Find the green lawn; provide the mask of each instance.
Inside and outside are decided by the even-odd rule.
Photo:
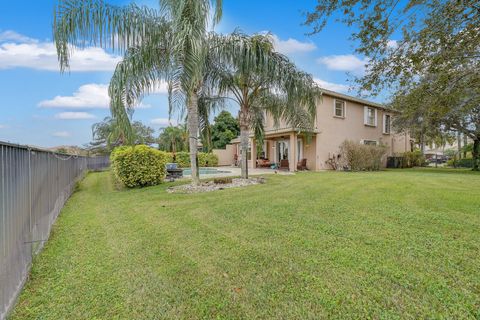
[[[45,249],[34,263],[31,275],[11,319],[267,319],[316,319],[323,318],[362,319],[416,319],[421,318],[480,319],[480,175],[462,170],[391,170],[375,173],[304,173],[293,176],[268,176],[267,184],[195,195],[167,194],[165,190],[170,184],[142,189],[117,191],[113,189],[109,172],[89,174],[62,212]]]

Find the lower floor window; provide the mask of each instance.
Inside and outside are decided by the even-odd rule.
[[[377,141],[373,140],[363,140],[363,144],[368,145],[377,145]]]

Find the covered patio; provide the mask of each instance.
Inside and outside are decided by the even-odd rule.
[[[266,132],[264,142],[260,149],[254,137],[250,137],[248,159],[248,167],[252,169],[259,168],[267,168],[284,170],[292,172],[299,170],[316,170],[315,152],[316,148],[316,139],[314,134],[308,138],[304,133],[299,133],[290,129],[289,131]],[[241,153],[239,141],[233,141],[236,146],[236,154],[241,158]],[[257,146],[257,148],[252,148],[252,146]]]

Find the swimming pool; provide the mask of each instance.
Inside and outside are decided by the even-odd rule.
[[[218,174],[227,173],[231,173],[231,171],[220,170],[215,168],[201,168],[199,169],[200,175]],[[187,168],[188,169],[183,169],[183,174],[186,175],[191,175],[191,169]]]

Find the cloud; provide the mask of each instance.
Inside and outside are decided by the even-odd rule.
[[[276,50],[281,53],[286,55],[290,54],[311,52],[317,49],[316,45],[312,42],[302,42],[296,39],[290,38],[286,40],[281,40],[277,35],[273,35],[274,45]]]
[[[158,125],[163,127],[173,125],[171,126],[175,126],[179,123],[177,121],[173,119],[163,118],[156,118],[149,121],[154,125]]]
[[[293,38],[289,38],[285,40],[280,39],[277,35],[271,34],[274,45],[275,50],[281,53],[286,55],[300,53],[304,53],[313,51],[317,49],[316,45],[312,41],[302,42]],[[259,33],[264,35],[269,34],[266,30]]]
[[[316,78],[314,80],[321,88],[338,92],[344,93],[348,91],[349,87],[348,85],[340,84],[333,83],[329,82]]]
[[[6,125],[0,124],[0,129],[5,129],[9,127]]]
[[[64,120],[81,120],[92,119],[96,118],[94,115],[86,112],[63,112],[55,115],[56,120],[57,119]]]
[[[338,71],[346,71],[356,73],[363,73],[365,69],[365,65],[368,63],[368,59],[361,59],[354,55],[330,55],[332,56],[327,56],[317,59],[317,62],[326,66],[328,69]]]
[[[41,101],[38,105],[39,107],[48,108],[78,109],[105,109],[109,108],[110,100],[108,93],[108,85],[91,83],[80,86],[71,96],[57,96],[52,99]],[[167,94],[167,85],[164,83],[159,83],[157,87],[152,94]],[[142,103],[135,107],[137,109],[143,109],[152,107],[150,105]]]
[[[71,136],[70,132],[64,131],[60,131],[52,133],[52,136],[56,137],[65,138],[71,137]]]
[[[394,49],[398,47],[398,43],[397,40],[388,40],[387,43],[387,48],[392,49]]]
[[[56,48],[53,42],[42,42],[17,33],[14,31],[5,31],[0,34],[0,69],[23,68],[28,68],[37,70],[60,71],[57,55]],[[82,49],[75,47],[71,56],[70,63],[70,71],[75,72],[100,71],[113,71],[120,60],[121,62],[121,57],[107,53],[105,50],[95,47],[90,47]]]
[[[110,99],[108,95],[108,85],[92,83],[80,86],[78,90],[71,96],[57,96],[50,100],[44,100],[39,103],[39,107],[52,108],[62,108],[81,109],[104,108],[109,108]]]
[[[39,41],[38,40],[22,35],[16,32],[11,30],[6,30],[8,31],[1,32],[0,35],[0,42],[4,42],[9,41],[24,43],[36,43]]]

